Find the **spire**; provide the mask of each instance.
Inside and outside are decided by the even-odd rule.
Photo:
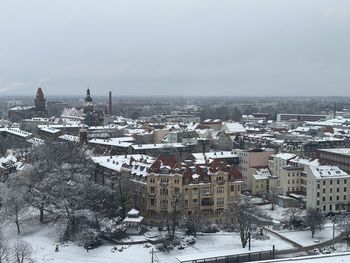
[[[85,102],[92,102],[92,99],[90,95],[90,90],[88,87],[87,92],[87,94],[85,100]]]

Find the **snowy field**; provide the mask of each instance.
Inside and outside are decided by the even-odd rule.
[[[31,222],[31,226],[23,227],[23,234],[19,237],[29,242],[32,245],[36,262],[51,262],[55,263],[74,262],[78,263],[82,262],[91,263],[100,262],[113,263],[118,262],[139,263],[151,261],[151,251],[153,247],[146,248],[142,245],[123,246],[124,250],[121,252],[112,252],[113,245],[105,245],[87,252],[83,247],[70,243],[59,247],[59,252],[55,252],[55,248],[57,237],[57,228],[51,225],[41,226],[35,222]],[[176,248],[168,253],[156,251],[156,257],[161,262],[178,262],[176,256],[192,254],[204,253],[212,251],[216,251],[233,250],[233,253],[241,253],[248,252],[248,248],[243,249],[240,244],[239,236],[230,233],[221,233],[200,235],[197,239],[195,244],[182,250]],[[292,248],[292,245],[280,240],[276,235],[269,235],[270,239],[264,241],[256,240],[252,240],[252,251],[268,250],[272,249],[272,245],[275,244],[277,249],[285,249]],[[8,240],[15,240],[17,237],[16,231],[13,224],[4,228],[4,234]]]
[[[329,240],[333,238],[333,224],[329,223],[325,224],[322,230],[315,233],[314,238],[311,237],[311,231],[288,231],[284,230],[282,231],[278,231],[278,233],[291,240],[303,246],[313,245],[317,242],[323,242]],[[336,229],[335,231],[335,235],[336,237],[339,233]]]

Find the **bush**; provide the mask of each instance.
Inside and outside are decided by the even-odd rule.
[[[202,232],[207,233],[216,233],[220,231],[220,229],[218,225],[214,224],[210,224],[210,225],[204,227],[202,231]]]

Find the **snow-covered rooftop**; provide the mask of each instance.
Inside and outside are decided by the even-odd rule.
[[[222,130],[226,132],[227,133],[245,133],[246,131],[246,130],[240,123],[236,122],[225,122],[223,125]]]
[[[40,130],[44,132],[53,134],[61,132],[60,131],[60,130],[55,128],[51,126],[45,125],[38,125],[38,127]]]
[[[323,165],[321,166],[310,166],[310,169],[314,177],[321,179],[321,178],[334,177],[350,177],[350,175],[348,174],[344,171],[339,168],[340,167],[327,165]]]
[[[279,158],[283,160],[288,160],[297,156],[296,154],[288,153],[276,153],[278,154],[274,155],[275,158]]]
[[[133,143],[127,141],[131,141],[131,139],[130,138],[134,139],[132,137],[120,137],[116,138],[100,139],[93,139],[89,140],[89,143],[94,144],[98,144],[110,146],[127,148],[128,147],[132,145]]]
[[[64,134],[58,137],[58,138],[62,140],[74,142],[80,142],[80,140],[79,136],[75,136],[66,134]]]
[[[11,134],[24,138],[26,138],[32,135],[32,133],[22,130],[19,128],[3,128],[2,131],[4,131],[10,134]]]
[[[334,153],[344,155],[350,156],[350,148],[335,148],[333,149],[320,149],[320,151]]]
[[[124,155],[108,156],[104,156],[92,157],[93,162],[109,169],[120,172],[123,164],[128,164],[129,166],[131,159],[132,159],[136,161],[143,161],[150,164],[154,162],[155,160],[154,158],[146,155],[134,154],[132,155]]]
[[[131,147],[135,150],[149,150],[154,149],[171,148],[185,148],[186,146],[181,143],[165,143],[163,144],[144,144],[132,145]]]

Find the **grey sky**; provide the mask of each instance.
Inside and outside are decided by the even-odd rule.
[[[259,95],[331,95],[350,96],[350,4],[348,0],[161,0],[0,0],[0,96],[11,94],[34,94],[37,86],[42,86],[45,94],[83,94],[89,84],[93,94],[104,95],[111,89],[115,95]]]

